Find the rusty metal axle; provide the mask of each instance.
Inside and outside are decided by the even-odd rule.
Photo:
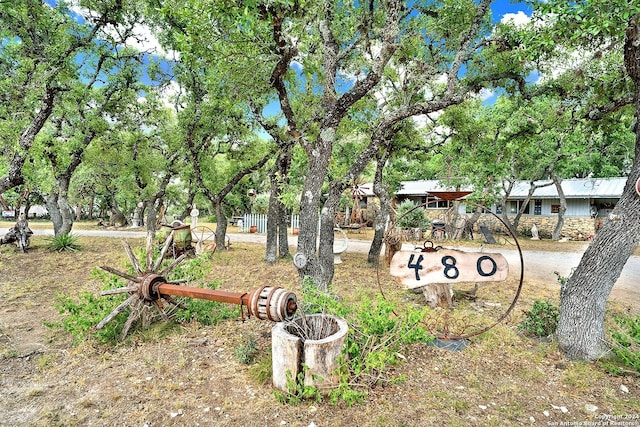
[[[123,241],[124,248],[135,270],[135,274],[128,274],[107,266],[101,268],[128,281],[125,287],[103,291],[102,296],[124,293],[128,293],[130,297],[117,307],[97,325],[95,329],[101,329],[125,309],[130,308],[130,313],[121,332],[121,339],[124,339],[133,323],[141,317],[146,307],[155,307],[163,319],[168,319],[163,306],[163,300],[169,304],[182,307],[178,301],[174,300],[173,296],[188,297],[238,305],[247,307],[247,314],[262,320],[281,321],[290,320],[294,315],[297,309],[297,299],[295,294],[279,287],[263,286],[249,293],[237,293],[226,291],[182,286],[175,282],[167,282],[165,278],[180,262],[186,258],[186,254],[182,254],[160,272],[161,263],[173,240],[174,231],[172,231],[155,262],[151,258],[153,242],[151,236],[147,236],[146,258],[144,266],[136,259],[131,248],[127,242]]]
[[[166,282],[162,276],[148,272],[138,284],[138,295],[146,301],[152,301],[169,296],[179,296],[233,304],[247,307],[249,315],[253,315],[262,320],[280,321],[291,320],[297,309],[297,299],[295,294],[278,287],[263,286],[250,293],[239,293],[227,291],[182,286]]]

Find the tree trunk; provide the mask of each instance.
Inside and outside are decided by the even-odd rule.
[[[287,232],[288,228],[287,213],[286,207],[281,203],[279,205],[280,213],[278,217],[280,223],[278,228],[279,258],[286,258],[290,257],[288,236]]]
[[[578,266],[561,291],[560,308],[560,315],[557,334],[560,347],[568,357],[589,360],[596,359],[604,355],[608,349],[605,339],[604,322],[606,301],[627,260],[640,241],[640,198],[635,192],[634,187],[636,180],[640,178],[640,158],[637,154],[632,173],[629,177],[623,195],[612,212],[610,218],[606,220],[585,252]],[[636,153],[640,152],[640,140],[636,145]]]
[[[301,198],[300,215],[300,226],[297,252],[301,255],[294,258],[300,277],[310,276],[314,278],[319,289],[326,291],[330,280],[326,280],[328,276],[327,271],[323,274],[319,258],[320,254],[316,253],[317,229],[319,218],[320,200],[322,193],[322,187],[327,171],[329,156],[325,154],[310,156],[309,167],[304,184],[304,190]],[[333,243],[333,218],[331,218],[331,246]],[[333,275],[333,254],[331,254],[331,275]],[[333,140],[321,145],[332,147]],[[323,137],[330,137],[329,131],[324,131]],[[318,151],[323,152],[322,148],[318,147]]]
[[[561,185],[562,180],[558,178],[555,174],[552,174],[552,179],[557,190],[559,196],[560,204],[560,208],[557,217],[557,222],[552,234],[552,240],[556,241],[560,240],[562,231],[564,224],[564,215],[567,209],[566,198]]]
[[[89,202],[87,214],[89,220],[93,220],[94,214],[93,215],[94,209],[95,197],[96,196],[92,195]]]
[[[384,241],[384,237],[389,214],[389,201],[387,200],[383,202],[380,198],[380,208],[374,220],[374,235],[368,254],[367,262],[372,265],[378,265],[379,259],[381,255],[382,248]]]
[[[58,236],[70,233],[72,228],[73,222],[73,214],[71,206],[69,205],[66,192],[61,191],[58,197],[57,203],[59,208],[60,215],[62,219],[61,225],[59,229],[54,229],[55,236]]]
[[[376,172],[374,177],[373,188],[374,193],[377,197],[380,203],[379,209],[374,219],[374,236],[368,254],[367,260],[370,265],[378,265],[384,239],[385,231],[391,208],[391,202],[387,188],[382,184],[383,176],[383,171],[390,154],[389,152],[390,148],[386,145],[378,153],[376,161]]]
[[[290,182],[288,177],[292,158],[292,142],[279,142],[280,150],[275,165],[270,174],[271,194],[269,201],[269,208],[267,226],[267,240],[266,245],[265,262],[273,264],[276,260],[278,250],[280,258],[284,258],[289,256],[287,229],[287,212],[286,208],[280,199],[282,185]]]
[[[215,233],[216,237],[216,246],[219,248],[226,248],[225,241],[227,225],[227,220],[225,214],[224,216],[223,204],[222,200],[216,199],[214,205],[214,209],[216,217],[216,229]]]
[[[265,263],[274,264],[277,258],[278,238],[279,235],[278,230],[280,224],[279,217],[280,211],[277,199],[277,184],[273,175],[271,181],[271,194],[269,200],[267,223],[266,248],[265,253]]]
[[[586,251],[575,271],[561,290],[560,315],[557,333],[559,345],[568,357],[589,360],[603,356],[607,350],[604,329],[604,321],[606,301],[626,262],[640,242],[640,197],[635,191],[636,183],[640,178],[640,126],[637,122],[640,118],[640,15],[636,15],[631,20],[626,32],[624,57],[626,69],[635,86],[634,102],[636,110],[635,143],[635,158],[622,196]]]
[[[155,205],[155,201],[162,199],[158,199],[151,201],[147,201],[143,204],[145,205],[143,209],[146,211],[146,229],[149,234],[153,237],[155,237],[156,231],[156,225],[157,213]],[[160,201],[159,205],[163,204]]]
[[[46,199],[45,203],[51,219],[54,229],[54,234],[57,235],[57,230],[61,229],[63,221],[62,217],[60,213],[59,206],[57,202],[58,196],[55,192],[46,196]]]
[[[30,193],[26,196],[25,201],[25,208],[24,206],[25,219],[27,219],[28,221],[29,216],[29,212],[32,205],[31,200],[31,195]]]
[[[68,178],[62,176],[57,179],[57,190],[46,197],[46,205],[49,212],[54,229],[54,235],[57,237],[61,235],[70,233],[73,225],[73,214],[72,209],[68,202],[67,198],[69,182]]]

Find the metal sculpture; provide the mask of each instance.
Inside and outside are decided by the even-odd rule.
[[[491,282],[504,281],[507,277],[509,267],[503,255],[499,253],[475,252],[468,252],[436,246],[430,241],[425,242],[423,248],[417,248],[413,251],[403,251],[399,250],[390,256],[390,274],[408,289],[423,289],[428,302],[430,297],[438,299],[435,305],[448,307],[444,310],[434,310],[432,316],[423,323],[436,338],[448,340],[462,340],[484,333],[506,319],[513,310],[522,290],[524,275],[524,262],[522,252],[516,236],[500,217],[491,213],[505,228],[515,243],[518,252],[520,265],[519,280],[509,306],[497,319],[486,324],[479,324],[471,318],[460,318],[450,308],[452,307],[450,290],[452,284],[463,282],[476,284],[473,293],[474,298],[479,282]],[[426,203],[417,206],[404,214],[405,215],[415,209],[426,207]],[[451,201],[458,200],[458,196],[452,193]],[[382,293],[382,287],[378,277],[379,286]],[[467,200],[466,203],[479,206]],[[441,295],[443,304],[439,304]]]
[[[152,260],[153,239],[148,235],[146,245],[146,258],[144,268],[135,256],[128,242],[123,242],[125,250],[135,270],[135,274],[131,275],[107,266],[101,266],[102,269],[127,280],[128,284],[124,287],[101,292],[101,296],[125,293],[130,293],[129,298],[119,305],[97,325],[95,329],[101,329],[123,311],[129,307],[130,313],[121,331],[121,340],[127,335],[134,322],[143,316],[145,309],[154,307],[163,319],[168,320],[169,317],[165,310],[165,303],[182,308],[181,303],[172,297],[178,296],[187,297],[240,305],[243,318],[242,306],[246,306],[248,315],[263,320],[279,321],[290,320],[294,315],[297,309],[297,299],[295,294],[278,287],[263,286],[250,293],[236,293],[227,291],[181,286],[181,281],[168,281],[164,278],[181,262],[187,257],[187,253],[182,254],[161,270],[162,262],[173,241],[175,230],[172,231],[165,242],[160,254],[156,260]]]

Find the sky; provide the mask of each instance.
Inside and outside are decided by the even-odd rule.
[[[517,24],[525,21],[530,16],[532,11],[530,7],[521,2],[516,2],[509,0],[496,0],[491,4],[492,13],[495,23],[507,19],[514,19]]]

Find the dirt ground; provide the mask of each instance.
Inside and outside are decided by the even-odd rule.
[[[437,425],[470,426],[541,425],[586,425],[640,425],[640,377],[608,375],[600,364],[566,361],[553,342],[531,340],[516,333],[522,314],[535,299],[546,298],[557,301],[557,285],[526,282],[515,309],[505,322],[472,339],[463,351],[446,350],[423,344],[412,345],[401,355],[404,360],[393,373],[407,377],[396,384],[382,383],[372,388],[364,402],[350,407],[343,403],[307,402],[295,405],[283,405],[275,399],[271,382],[260,383],[251,372],[253,367],[240,363],[233,352],[248,336],[257,337],[260,353],[267,354],[270,348],[271,322],[230,320],[212,327],[193,323],[177,327],[167,336],[157,339],[137,335],[113,348],[88,342],[73,346],[67,333],[42,325],[61,319],[53,303],[59,294],[75,296],[84,291],[98,293],[102,284],[90,274],[99,264],[122,268],[126,258],[118,239],[80,237],[81,250],[73,253],[48,252],[45,237],[36,236],[28,253],[23,254],[8,246],[0,247],[0,425],[5,426],[332,426],[420,426]],[[299,292],[297,274],[290,260],[271,266],[263,264],[261,245],[238,243],[230,251],[213,254],[211,276],[223,284],[221,289],[248,292],[262,285],[280,286]],[[420,299],[397,287],[383,271],[379,283],[374,269],[366,265],[366,254],[346,253],[336,271],[334,290],[344,298],[363,299],[378,296],[380,282],[386,295],[417,305]],[[478,298],[486,310],[503,310],[509,303],[508,293],[488,290]],[[613,296],[608,305],[610,313],[638,313],[639,302]],[[131,240],[132,245],[142,245],[142,240]]]

